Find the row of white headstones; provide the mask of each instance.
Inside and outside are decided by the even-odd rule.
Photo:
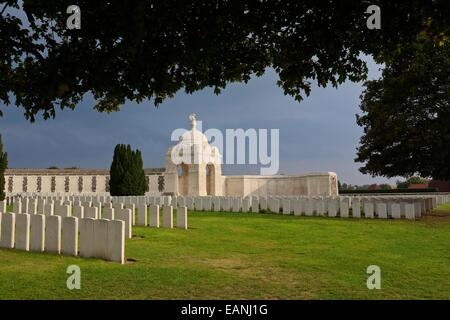
[[[101,212],[106,211],[107,218],[110,218],[109,208],[113,208],[117,211],[126,207],[134,212],[137,207],[137,223],[133,214],[133,225],[147,225],[147,206],[152,205],[180,207],[186,207],[191,211],[244,212],[267,212],[311,216],[350,217],[359,218],[363,217],[372,218],[400,218],[415,219],[428,212],[442,203],[450,202],[450,193],[445,194],[398,195],[376,196],[342,196],[333,198],[327,197],[263,197],[259,196],[243,197],[217,197],[213,196],[201,197],[165,196],[135,196],[121,197],[99,196],[38,196],[28,202],[28,197],[22,197],[22,206],[27,207],[22,212],[33,213],[36,211],[42,215],[45,211],[58,213],[63,205],[73,205],[73,215],[81,217],[83,208],[87,217],[100,218]],[[17,209],[13,212],[21,212]],[[50,208],[53,203],[54,208]],[[150,216],[152,211],[150,207]]]
[[[413,220],[430,211],[441,203],[450,202],[450,196],[446,195],[438,198],[434,197],[419,196],[409,197],[405,196],[399,197],[346,197],[328,198],[324,197],[318,198],[260,197],[249,197],[245,198],[235,197],[178,197],[177,202],[181,205],[186,205],[188,210],[203,211],[257,213],[259,212],[302,216],[322,216],[347,218],[351,217],[356,218],[388,218],[399,219],[404,218]]]
[[[185,206],[192,211],[240,212],[266,213],[268,212],[277,214],[313,216],[322,216],[348,218],[364,218],[399,219],[404,218],[412,220],[419,218],[439,205],[450,201],[450,194],[429,195],[402,195],[380,196],[354,196],[326,197],[261,197],[257,196],[245,197],[175,197],[151,197],[147,200],[151,203]]]
[[[123,263],[125,262],[125,222],[120,220],[92,219],[79,219],[75,217],[63,217],[55,215],[47,215],[20,213],[5,212],[0,214],[1,232],[0,247],[27,251],[42,252],[46,252],[71,256],[75,256],[79,255],[88,258],[96,258]]]
[[[326,198],[284,197],[173,197],[169,196],[155,197],[110,197],[110,199],[100,199],[94,196],[61,197],[29,196],[15,197],[12,202],[12,212],[6,212],[6,202],[0,202],[0,247],[37,251],[43,251],[76,256],[91,257],[124,263],[125,259],[125,239],[132,238],[132,225],[160,227],[160,207],[163,207],[163,227],[173,229],[174,207],[176,207],[176,224],[178,228],[187,229],[187,210],[227,212],[265,212],[312,216],[394,219],[404,218],[413,220],[430,211],[438,205],[450,202],[450,193],[439,195],[419,195],[351,197]],[[111,201],[103,203],[99,200]]]
[[[99,207],[93,206],[91,202],[76,203],[72,205],[71,201],[56,200],[48,198],[34,198],[22,197],[14,199],[12,212],[6,212],[6,203],[0,201],[0,247],[27,251],[46,252],[67,255],[97,258],[121,263],[125,263],[125,239],[132,238],[132,226],[137,225],[160,228],[160,205],[138,205],[137,210],[137,221],[134,204],[125,208],[123,203],[103,203]],[[174,228],[174,208],[170,206],[163,206],[163,228]],[[177,207],[176,212],[176,218],[177,228],[187,229],[187,207]]]

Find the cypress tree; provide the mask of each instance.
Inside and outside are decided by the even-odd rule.
[[[7,153],[3,151],[3,147],[2,138],[0,134],[0,201],[4,201],[6,196],[5,191],[5,170],[8,166]]]
[[[144,195],[148,188],[146,181],[141,152],[138,150],[132,150],[130,145],[118,144],[115,148],[113,159],[110,170],[110,194],[113,196],[140,195]]]

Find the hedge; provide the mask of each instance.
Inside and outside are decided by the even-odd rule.
[[[367,189],[345,190],[339,190],[339,194],[390,194],[409,193],[422,193],[439,192],[439,188],[423,188],[411,189],[405,188],[401,188],[399,189],[391,189],[375,190]]]

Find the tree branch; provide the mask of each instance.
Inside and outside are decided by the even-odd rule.
[[[3,14],[6,9],[8,5],[6,2],[5,5],[4,5],[0,14],[0,15],[4,15]]]

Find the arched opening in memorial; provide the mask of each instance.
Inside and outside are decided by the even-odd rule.
[[[182,163],[177,167],[178,171],[178,176],[179,194],[182,195],[188,195],[189,191],[189,167],[186,163]]]
[[[206,167],[206,187],[207,195],[215,195],[215,168],[213,164],[208,164]]]

